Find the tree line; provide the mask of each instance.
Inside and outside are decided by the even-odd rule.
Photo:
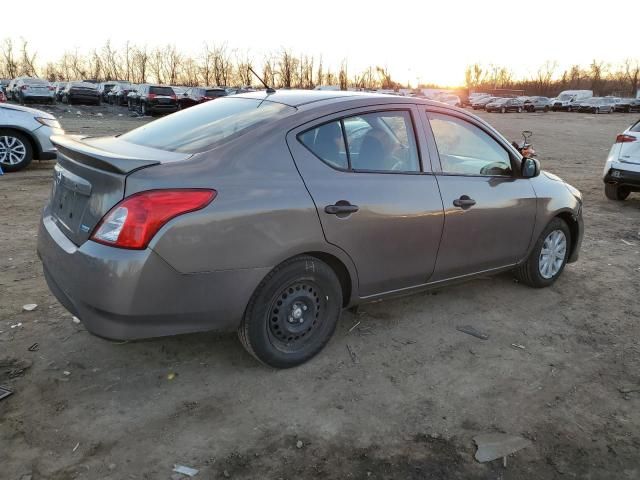
[[[524,90],[528,95],[555,96],[563,90],[584,89],[593,90],[595,96],[614,95],[635,97],[640,87],[640,59],[627,59],[619,64],[610,64],[603,61],[594,59],[588,66],[574,65],[567,69],[560,71],[557,62],[547,61],[526,78],[517,78],[510,69],[503,66],[493,65],[484,66],[478,63],[468,66],[465,71],[465,85],[469,91],[479,91],[495,89],[515,89]]]
[[[204,43],[199,54],[189,55],[180,51],[172,44],[152,48],[127,41],[117,48],[107,41],[102,47],[83,52],[77,50],[66,51],[56,60],[40,62],[37,54],[24,39],[19,42],[7,37],[0,45],[0,78],[14,78],[18,76],[34,76],[53,81],[64,81],[90,79],[98,81],[111,80],[124,80],[136,83],[154,82],[173,85],[261,86],[258,80],[251,74],[250,68],[256,70],[268,85],[278,88],[298,88],[309,89],[321,85],[338,86],[342,89],[352,88],[365,89],[396,89],[409,86],[395,81],[387,67],[375,65],[356,72],[350,71],[346,59],[336,66],[327,65],[320,56],[295,53],[286,47],[266,54],[259,60],[248,51],[230,48],[225,44]],[[574,65],[561,72],[556,62],[548,61],[526,77],[517,77],[510,68],[498,65],[471,64],[465,70],[465,87],[469,92],[503,88],[524,90],[529,95],[556,96],[560,91],[570,89],[590,89],[597,95],[615,94],[634,97],[640,85],[640,59],[628,59],[620,64],[612,65],[600,60],[593,60],[589,66]],[[419,87],[437,87],[434,83]]]
[[[156,82],[162,84],[194,86],[199,85],[240,86],[261,85],[250,71],[250,67],[260,73],[267,84],[277,88],[297,88],[310,89],[320,85],[334,85],[344,89],[351,87],[366,89],[396,89],[402,86],[393,80],[387,67],[371,66],[360,72],[350,72],[346,60],[335,68],[324,63],[322,56],[294,54],[291,49],[284,48],[267,54],[258,62],[249,52],[230,48],[225,44],[204,44],[198,55],[188,55],[180,51],[173,45],[151,48],[128,42],[119,47],[114,47],[109,40],[101,47],[83,53],[77,50],[64,52],[58,60],[39,62],[37,53],[30,49],[27,41],[23,40],[18,44],[7,37],[0,46],[0,78],[14,78],[18,76],[34,76],[53,81],[64,81],[90,79],[98,81],[113,80],[123,80],[138,83]]]

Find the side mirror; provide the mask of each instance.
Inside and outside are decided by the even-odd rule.
[[[533,132],[532,131],[524,130],[526,131],[522,131],[522,135],[527,141],[533,134]]]
[[[541,170],[540,163],[537,159],[533,158],[523,158],[521,166],[521,174],[522,178],[533,178],[539,175]]]

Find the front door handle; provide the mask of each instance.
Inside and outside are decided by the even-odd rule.
[[[459,199],[455,199],[453,202],[453,206],[459,207],[463,209],[467,209],[475,205],[476,201],[472,199],[468,196],[466,195],[462,195]]]
[[[333,205],[327,205],[324,209],[325,213],[329,214],[338,215],[348,215],[356,212],[360,209],[357,205],[353,205],[348,202],[344,201],[340,201]]]

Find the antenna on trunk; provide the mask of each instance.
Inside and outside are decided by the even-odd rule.
[[[248,67],[248,68],[253,74],[263,85],[266,89],[266,94],[271,94],[276,93],[276,90],[268,86],[266,82],[251,68],[253,67]]]

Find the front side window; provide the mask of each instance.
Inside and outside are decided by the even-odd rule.
[[[355,171],[395,172],[420,172],[419,158],[410,113],[405,111],[390,111],[358,115],[327,123],[302,133],[297,137],[304,145],[323,161],[336,168]]]
[[[462,119],[448,115],[438,113],[428,112],[430,123],[435,139],[443,172],[450,174],[498,176],[512,176],[512,171],[509,153],[494,139],[478,127]]]

